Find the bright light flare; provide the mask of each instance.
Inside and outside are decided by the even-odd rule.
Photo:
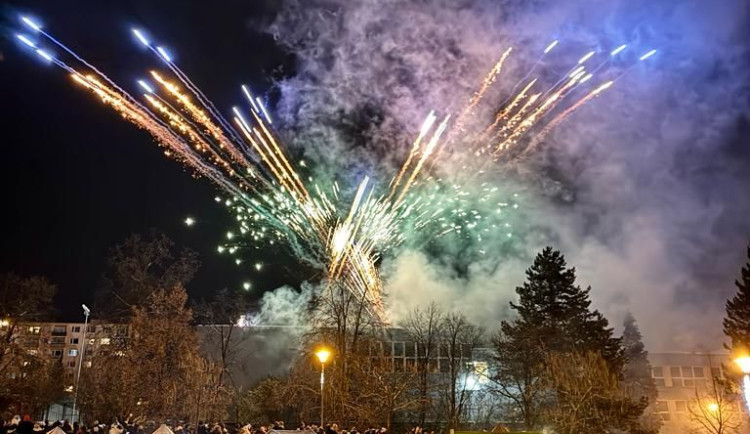
[[[163,47],[160,46],[155,49],[159,52],[158,53],[162,56],[162,58],[168,62],[170,62],[173,60],[172,59],[169,54]]]
[[[592,57],[595,53],[595,51],[591,51],[585,55],[577,62],[579,65],[582,64]]]
[[[154,89],[146,82],[143,80],[138,80],[138,84],[147,92],[150,93],[154,93]]]
[[[251,283],[249,282],[244,282],[242,286],[243,286],[243,289],[247,291],[251,289]]]
[[[548,45],[545,49],[543,53],[546,54],[552,50],[558,43],[559,42],[558,40],[554,40],[553,42]]]
[[[264,116],[270,125],[271,123],[272,125],[272,120],[265,107],[260,97],[256,97],[256,100]]]
[[[133,33],[139,40],[142,44],[146,46],[150,46],[150,43],[140,30],[136,29],[131,29]]]
[[[640,61],[643,61],[656,54],[657,50],[655,49],[652,50],[646,53],[639,58]]]
[[[31,19],[30,18],[25,16],[21,16],[21,19],[27,26],[36,31],[41,31],[41,25],[35,22]]]
[[[325,348],[321,348],[315,352],[315,355],[322,364],[326,363],[332,353],[329,350]]]
[[[750,374],[750,356],[741,356],[743,357],[739,357],[734,360],[735,364],[739,367],[742,373],[746,374]]]
[[[48,53],[40,49],[37,49],[36,52],[37,54],[46,60],[51,62],[53,61],[53,57]]]
[[[242,85],[241,87],[246,97],[249,101],[256,112],[260,112],[260,110],[256,104],[254,100],[254,98],[252,94],[247,87],[248,86]]]
[[[35,43],[29,39],[25,36],[21,34],[17,34],[16,37],[21,41],[28,46],[32,48],[36,48]]]
[[[184,221],[185,225],[188,226],[192,226],[195,224],[195,220],[193,218],[189,217],[187,217]]]
[[[586,75],[579,81],[579,84],[583,84],[584,83],[593,77],[593,75],[594,74],[590,73]]]
[[[614,49],[610,54],[610,56],[614,56],[626,49],[627,45],[628,44],[624,44]]]

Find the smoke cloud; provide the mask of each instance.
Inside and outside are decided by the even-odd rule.
[[[628,42],[627,58],[633,67],[607,92],[577,112],[550,135],[536,155],[502,169],[508,173],[487,180],[493,185],[521,191],[521,219],[512,250],[507,249],[506,231],[495,231],[471,249],[485,251],[460,269],[450,266],[461,259],[447,240],[429,251],[410,245],[384,259],[383,267],[391,319],[396,323],[414,306],[433,299],[449,309],[458,308],[492,330],[509,314],[508,303],[536,252],[548,244],[560,249],[577,269],[579,284],[592,287],[593,303],[617,326],[628,309],[637,317],[649,350],[712,350],[722,347],[721,318],[750,235],[750,157],[748,104],[750,23],[746,1],[730,0],[708,4],[700,1],[490,0],[310,0],[286,2],[268,31],[298,57],[298,74],[277,84],[282,94],[276,108],[287,139],[305,158],[315,162],[316,173],[352,185],[364,175],[374,175],[387,185],[429,110],[456,114],[506,47],[516,47],[489,100],[498,103],[552,39],[560,39],[559,51],[544,62],[543,71],[560,74],[589,49],[603,53]],[[635,58],[654,47],[660,51],[647,62],[637,63]],[[440,166],[445,174],[460,172],[462,167]]]

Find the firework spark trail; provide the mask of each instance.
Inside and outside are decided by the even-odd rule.
[[[245,157],[227,137],[221,129],[213,123],[210,117],[202,110],[194,105],[186,95],[180,92],[179,88],[159,75],[156,71],[150,71],[152,77],[159,83],[173,96],[178,100],[186,111],[190,114],[193,119],[209,131],[212,137],[219,143],[219,147],[229,153],[234,160],[244,168],[248,167],[250,163]]]
[[[407,168],[410,166],[411,162],[419,149],[421,142],[428,133],[437,118],[434,114],[434,111],[431,111],[423,123],[419,135],[413,144],[410,152],[407,158],[396,177],[391,181],[391,191],[389,196],[389,200],[395,194],[396,190],[400,183]]]
[[[494,122],[486,128],[482,137],[486,137],[486,135],[501,123],[512,111],[516,107],[517,107],[521,100],[527,96],[527,93],[535,83],[536,83],[537,79],[533,79],[529,84],[522,89],[513,99],[511,103],[499,111]]]
[[[215,118],[230,135],[236,141],[240,141],[237,133],[215,107],[211,101],[205,95],[173,61],[171,57],[163,47],[159,46],[154,46],[142,33],[139,29],[130,29],[139,40],[146,47],[161,60],[165,62],[170,69],[177,77],[196,97],[201,103]]]
[[[406,182],[400,194],[394,203],[395,208],[399,206],[416,178],[419,174],[424,162],[428,159],[439,142],[441,136],[447,126],[447,123],[450,118],[449,114],[443,121],[437,129],[427,146],[426,146],[421,158],[418,161],[411,175]]]
[[[494,83],[502,70],[503,64],[512,51],[512,47],[510,47],[502,54],[500,58],[495,64],[483,81],[478,91],[473,95],[468,104],[457,118],[455,124],[454,131],[459,132],[463,131],[465,119],[482,99],[487,91]]]
[[[585,96],[559,114],[554,118],[537,134],[534,137],[530,144],[524,152],[527,153],[536,148],[537,145],[548,135],[550,131],[581,107],[607,89],[611,87],[614,83],[613,81],[608,81],[594,89]]]

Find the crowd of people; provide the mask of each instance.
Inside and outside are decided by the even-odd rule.
[[[67,420],[55,421],[33,421],[30,415],[16,415],[10,421],[0,420],[0,434],[278,434],[282,431],[296,431],[302,434],[388,434],[388,430],[384,427],[371,427],[361,430],[356,427],[342,428],[336,423],[328,424],[324,426],[302,423],[295,428],[285,428],[284,421],[277,421],[264,425],[247,424],[243,425],[228,425],[221,423],[206,423],[201,421],[196,424],[168,421],[164,424],[148,423],[115,422],[110,424],[102,423],[95,421],[89,425],[80,424],[76,422],[72,423]],[[434,430],[426,433],[421,427],[414,427],[405,434],[435,434]]]

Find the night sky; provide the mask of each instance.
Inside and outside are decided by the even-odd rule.
[[[3,243],[0,252],[0,271],[12,271],[22,275],[44,275],[58,285],[59,319],[77,320],[81,303],[91,303],[110,248],[134,233],[145,233],[152,227],[168,235],[180,247],[188,247],[199,253],[203,266],[188,289],[196,299],[223,287],[238,287],[246,280],[252,281],[256,294],[297,280],[284,264],[284,256],[270,257],[270,251],[248,254],[244,267],[237,267],[231,259],[216,254],[216,247],[232,223],[232,216],[214,202],[217,191],[206,179],[195,180],[183,166],[166,158],[145,132],[140,131],[78,89],[62,71],[44,62],[17,43],[12,31],[19,28],[18,13],[27,13],[38,18],[47,29],[127,88],[152,67],[161,65],[137,45],[129,31],[131,26],[140,25],[172,50],[180,65],[224,113],[240,100],[239,84],[245,83],[262,92],[271,88],[273,79],[288,73],[294,60],[275,46],[272,37],[255,30],[276,12],[259,2],[222,2],[221,8],[207,8],[203,2],[137,1],[118,3],[96,1],[62,2],[56,0],[6,4],[3,9],[0,73],[2,90],[3,155],[0,159],[0,175],[4,189]],[[188,214],[199,221],[192,229],[182,223]],[[267,265],[261,273],[250,267],[258,259]]]

